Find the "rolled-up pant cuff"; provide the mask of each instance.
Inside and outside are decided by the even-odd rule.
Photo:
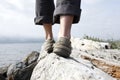
[[[74,25],[74,23],[78,23],[80,19],[81,11],[80,7],[81,1],[82,0],[57,0],[56,9],[54,5],[54,0],[36,0],[36,16],[34,20],[35,24],[38,25],[42,25],[47,23],[49,24],[60,23],[60,16],[63,15],[69,15],[74,16],[73,23]]]
[[[73,23],[74,25],[74,23],[78,23],[80,19],[81,14],[81,10],[78,5],[76,8],[76,5],[72,5],[68,4],[69,5],[65,4],[62,4],[64,5],[60,5],[57,7],[56,8],[54,12],[54,23],[60,23],[60,16],[63,15],[69,15],[74,16]]]
[[[49,15],[45,16],[39,16],[34,19],[35,24],[38,25],[43,25],[44,23],[49,24],[53,24],[53,16],[47,16]]]
[[[46,23],[51,24],[53,23],[53,15],[55,6],[54,5],[54,0],[36,0],[36,16],[34,20],[34,21],[36,25],[39,25],[48,24]]]

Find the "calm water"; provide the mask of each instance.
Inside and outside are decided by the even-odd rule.
[[[0,67],[3,66],[7,65],[11,63],[13,63],[17,61],[19,61],[25,57],[26,56],[33,51],[40,51],[42,43],[11,43],[7,44],[0,44]]]

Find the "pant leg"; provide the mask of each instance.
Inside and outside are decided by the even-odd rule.
[[[54,0],[36,0],[36,16],[34,20],[35,24],[38,25],[43,25],[43,23],[53,23],[53,17],[54,7],[55,9],[54,4]]]
[[[73,15],[74,16],[73,23],[78,23],[80,19],[81,11],[80,7],[81,3],[81,0],[57,0],[55,12],[54,10],[54,23],[60,23],[60,15]]]

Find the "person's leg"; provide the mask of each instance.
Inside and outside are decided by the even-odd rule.
[[[54,5],[54,1],[52,0],[36,0],[36,11],[35,24],[38,25],[43,25],[45,32],[46,39],[52,39],[53,38],[52,31],[53,17],[54,7],[55,9]]]
[[[70,42],[71,34],[71,27],[73,23],[78,23],[80,18],[81,9],[80,8],[80,4],[81,0],[57,0],[57,3],[56,8],[54,14],[54,22],[56,23],[60,23],[59,38],[57,42],[55,44],[53,52],[56,54],[66,58],[70,56],[71,52],[71,40]]]
[[[41,50],[44,50],[48,52],[46,53],[51,53],[53,50],[53,45],[55,42],[53,38],[52,28],[52,24],[43,24],[44,29],[46,37],[45,35],[45,39],[46,39],[43,45]]]
[[[35,24],[38,25],[42,25],[44,29],[45,33],[45,41],[42,47],[42,49],[46,50],[48,52],[52,52],[53,48],[54,41],[53,38],[52,27],[53,21],[53,17],[54,7],[55,9],[54,4],[54,0],[36,0],[36,16],[34,20]]]
[[[59,38],[62,37],[66,37],[70,39],[71,37],[71,28],[73,21],[74,16],[70,15],[61,15],[60,18],[60,27],[59,34]]]
[[[71,36],[71,24],[72,26],[74,16],[70,15],[61,15],[60,18],[60,28],[59,33],[58,40],[55,44],[53,52],[60,56],[61,56],[66,58],[70,56],[71,50],[71,44],[70,40]]]
[[[45,33],[45,38],[46,40],[51,39],[52,41],[53,37],[52,26],[52,24],[43,24],[44,29]]]
[[[52,24],[44,24],[43,22],[43,26],[45,33],[45,41],[41,49],[42,50],[48,51],[47,52],[47,53],[51,53],[53,50],[53,45],[55,42],[53,38],[52,28]]]
[[[57,3],[56,8],[54,12],[54,23],[59,23],[60,24],[59,37],[66,37],[70,38],[71,36],[71,27],[73,23],[78,23],[80,19],[81,11],[80,7],[81,1],[82,0],[57,0]]]

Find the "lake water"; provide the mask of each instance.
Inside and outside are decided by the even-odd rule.
[[[4,44],[0,44],[0,67],[7,65],[11,63],[14,63],[21,60],[26,56],[32,52],[33,51],[40,51],[42,43],[7,43],[9,44],[6,43]]]

